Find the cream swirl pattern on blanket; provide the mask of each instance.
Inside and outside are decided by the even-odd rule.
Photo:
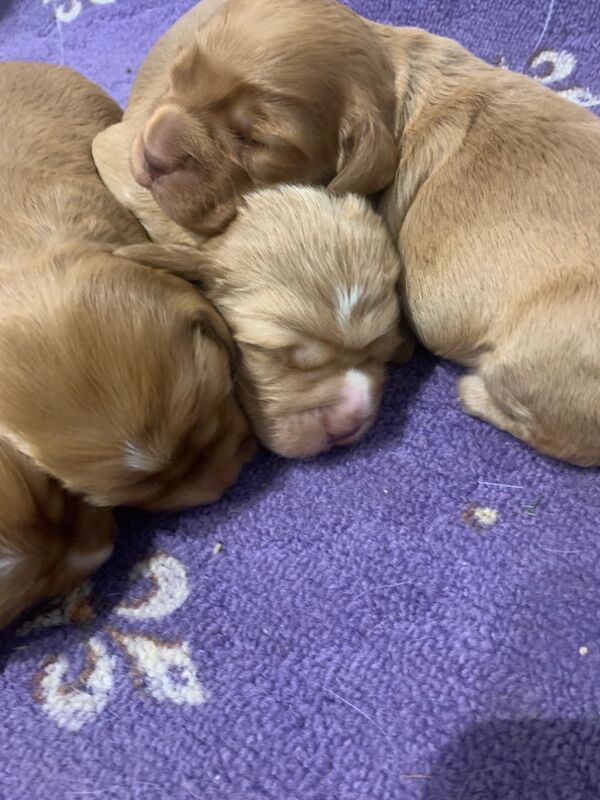
[[[72,22],[78,18],[84,8],[84,4],[83,0],[65,0],[65,2],[59,2],[59,0],[42,0],[43,5],[50,5],[54,11],[54,15],[58,23],[68,23]],[[94,6],[98,6],[112,4],[117,0],[86,0],[87,4]]]
[[[118,667],[117,657],[113,651],[115,644],[129,664],[130,673],[136,685],[145,690],[157,701],[179,704],[198,705],[205,701],[206,693],[199,681],[188,643],[184,641],[166,641],[156,636],[121,629],[121,621],[162,620],[178,610],[187,600],[189,592],[185,568],[181,562],[166,553],[156,553],[149,558],[136,564],[129,575],[132,588],[141,582],[148,584],[148,591],[139,598],[122,600],[113,611],[120,619],[117,627],[113,626],[109,617],[107,626],[80,642],[85,654],[84,662],[78,673],[70,678],[72,651],[45,658],[34,681],[34,698],[51,720],[61,727],[74,732],[91,722],[106,708],[110,700]],[[44,629],[66,624],[89,623],[93,617],[91,584],[87,583],[68,597],[60,607],[44,613],[22,626],[17,634],[25,636]]]

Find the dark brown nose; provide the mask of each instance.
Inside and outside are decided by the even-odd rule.
[[[144,157],[147,173],[153,181],[174,171],[175,167],[164,160],[149,152],[148,148],[144,148]]]

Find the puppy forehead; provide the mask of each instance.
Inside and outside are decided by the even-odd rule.
[[[310,344],[326,345],[344,349],[359,350],[363,349],[395,328],[398,316],[398,303],[392,285],[384,295],[373,291],[369,284],[347,283],[322,287],[320,291],[314,291],[306,286],[299,288],[288,286],[279,291],[254,292],[243,298],[236,296],[236,304],[231,306],[227,315],[238,343],[257,346],[272,351],[288,348],[305,347]]]
[[[258,190],[245,197],[244,203],[224,240],[225,248],[222,254],[227,263],[239,264],[246,284],[260,291],[269,287],[301,300],[308,298],[338,305],[345,297],[350,305],[358,300],[358,295],[386,294],[397,280],[400,268],[399,257],[382,222],[361,198],[341,198],[330,195],[320,188],[287,186]]]
[[[347,283],[338,285],[335,290],[335,314],[339,325],[344,326],[349,323],[358,303],[366,295],[366,286],[355,283],[351,284]]]

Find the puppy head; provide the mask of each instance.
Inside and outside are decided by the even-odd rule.
[[[149,188],[165,213],[182,226],[210,236],[222,230],[234,216],[240,197],[254,188],[288,182],[330,185],[334,191],[366,194],[381,190],[393,180],[397,158],[394,136],[395,100],[393,72],[373,31],[345,6],[324,0],[232,0],[197,33],[197,41],[181,53],[171,69],[169,90],[156,103],[152,114],[133,142],[131,157],[132,174],[141,185]]]
[[[177,508],[215,501],[233,482],[253,449],[245,419],[234,398],[231,371],[232,344],[223,319],[203,297],[184,281],[167,274],[146,269],[104,251],[80,253],[27,273],[28,293],[0,327],[0,356],[4,377],[0,403],[0,420],[4,435],[18,449],[71,490],[86,495],[94,505],[136,505],[158,509]]]
[[[5,441],[0,441],[0,627],[5,626],[26,608],[48,598],[69,592],[110,557],[116,530],[111,511],[105,509],[95,509],[86,505],[82,499],[68,494],[56,481],[35,468],[27,458],[18,453]]]
[[[308,457],[337,445],[355,443],[372,425],[378,409],[387,363],[400,346],[397,286],[400,259],[383,224],[364,200],[354,196],[337,197],[317,188],[287,186],[248,194],[236,219],[223,234],[208,241],[201,251],[179,247],[161,248],[155,245],[127,248],[133,258],[167,267],[190,279],[199,279],[231,327],[240,355],[238,367],[240,397],[263,444],[287,457]]]

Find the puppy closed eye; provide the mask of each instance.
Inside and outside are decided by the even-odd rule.
[[[262,148],[266,147],[266,143],[250,133],[246,133],[233,129],[229,129],[229,133],[233,136],[236,141],[244,145],[253,147],[254,148]]]
[[[309,371],[323,368],[329,364],[334,357],[334,353],[326,345],[318,343],[308,343],[295,348],[292,352],[292,360],[295,367],[304,371]]]
[[[256,97],[257,90],[247,87],[244,91],[249,92],[248,96],[244,96],[243,89],[241,95],[231,99],[225,121],[230,132],[242,143],[255,146],[265,145],[258,132],[265,123],[264,111],[261,110]]]

